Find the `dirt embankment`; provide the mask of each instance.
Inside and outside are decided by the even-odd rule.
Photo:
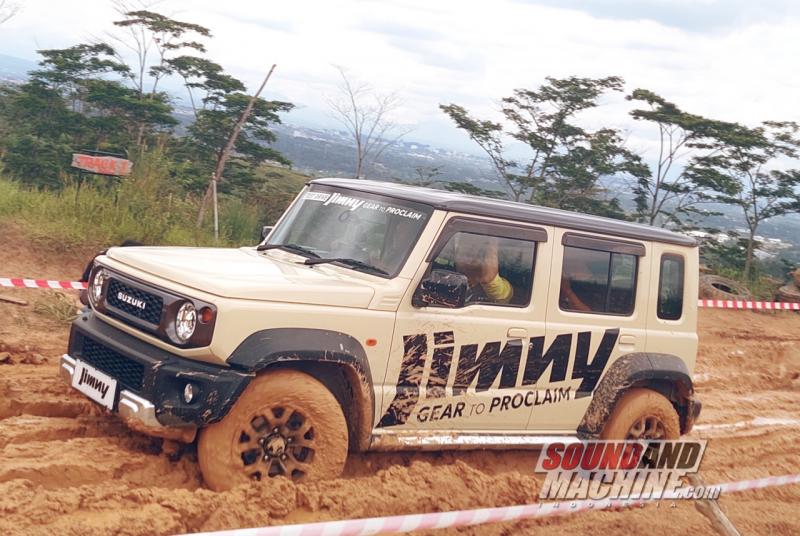
[[[71,393],[56,377],[56,359],[66,346],[67,327],[46,316],[33,313],[32,308],[0,303],[0,353],[9,351],[11,364],[0,365],[0,534],[162,534],[287,523],[529,503],[535,501],[541,480],[532,473],[538,453],[528,451],[421,454],[372,454],[350,457],[344,478],[322,483],[297,485],[279,478],[217,494],[204,488],[191,450],[176,457],[169,445],[129,431],[115,417],[106,415],[81,396]],[[800,472],[800,316],[793,313],[760,314],[734,311],[702,311],[700,326],[701,344],[697,367],[697,387],[704,404],[702,419],[693,435],[710,439],[701,474],[707,483]],[[708,522],[687,502],[675,505],[664,503],[627,511],[595,512],[539,521],[490,525],[462,530],[463,534],[498,535],[537,533],[613,533],[669,534],[712,531]],[[724,496],[720,504],[743,533],[800,534],[800,485]],[[0,275],[73,278],[81,272],[86,255],[79,258],[57,257],[40,248],[32,251],[7,237],[0,239]],[[42,296],[35,290],[1,291],[33,302]],[[47,361],[26,365],[22,359],[37,353]]]

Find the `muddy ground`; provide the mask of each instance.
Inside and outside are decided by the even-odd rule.
[[[0,361],[7,361],[0,365],[0,534],[165,534],[299,522],[533,503],[542,479],[531,474],[538,453],[525,451],[430,454],[371,454],[351,457],[344,478],[323,483],[296,485],[281,479],[217,493],[204,489],[192,452],[175,460],[161,442],[132,432],[63,385],[56,377],[57,357],[66,347],[68,327],[42,306],[52,302],[54,291],[0,289],[0,294],[28,300],[29,306],[0,303]],[[696,372],[696,386],[705,408],[693,436],[710,439],[700,476],[709,483],[800,472],[800,315],[793,313],[756,313],[732,311],[701,311],[700,323],[701,346]],[[586,533],[684,534],[713,532],[709,523],[689,502],[674,505],[663,503],[632,510],[599,512],[535,521],[489,525],[462,530],[464,534],[486,535]],[[720,505],[740,531],[747,534],[800,534],[800,485],[723,496]],[[0,237],[0,276],[40,277],[74,279],[80,274],[89,251],[66,255],[45,246],[31,247],[13,228]],[[457,533],[453,531],[436,531],[429,534]]]

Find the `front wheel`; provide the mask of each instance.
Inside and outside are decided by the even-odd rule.
[[[601,439],[632,440],[674,440],[680,437],[680,424],[678,414],[668,399],[659,393],[650,389],[642,388],[634,388],[629,390],[620,398],[608,420],[601,435]]]
[[[202,430],[198,442],[199,465],[205,481],[210,488],[219,491],[250,481],[282,476],[296,480],[321,480],[339,476],[344,466],[348,450],[348,434],[346,422],[340,405],[332,393],[320,382],[308,374],[293,370],[281,369],[256,377],[245,390],[223,420]]]

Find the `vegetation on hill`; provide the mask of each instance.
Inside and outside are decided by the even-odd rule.
[[[247,200],[235,195],[223,195],[220,206],[220,239],[215,241],[209,224],[199,229],[194,225],[201,197],[187,195],[185,189],[169,176],[164,154],[154,149],[138,162],[131,175],[122,180],[107,178],[92,180],[79,187],[77,181],[68,181],[59,189],[31,189],[18,181],[0,176],[0,221],[17,223],[35,241],[44,247],[66,250],[73,246],[93,246],[98,249],[130,239],[153,245],[213,245],[236,246],[256,243],[260,238],[260,230],[263,225],[273,223],[309,178],[281,167],[262,165],[255,171],[258,188],[249,188]]]

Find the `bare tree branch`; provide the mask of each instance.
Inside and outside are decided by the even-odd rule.
[[[0,24],[1,24],[9,20],[19,12],[21,8],[21,4],[7,0],[0,0]]]
[[[345,128],[355,142],[355,165],[354,174],[355,178],[366,178],[368,172],[380,158],[384,151],[410,132],[410,129],[399,129],[397,124],[390,119],[391,114],[401,106],[402,102],[395,93],[382,95],[374,91],[367,83],[356,81],[350,78],[346,70],[340,66],[336,66],[342,80],[337,97],[326,99],[334,116]]]

